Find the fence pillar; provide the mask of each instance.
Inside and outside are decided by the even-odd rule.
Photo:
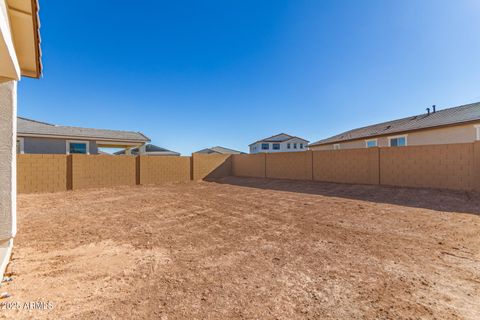
[[[480,141],[475,141],[473,147],[474,147],[473,158],[474,156],[473,163],[473,189],[476,191],[480,192]]]

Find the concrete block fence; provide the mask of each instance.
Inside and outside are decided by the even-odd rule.
[[[101,155],[17,155],[17,188],[19,193],[51,192],[126,185],[143,185],[216,179],[227,176],[233,176],[317,181],[358,184],[382,185],[480,191],[480,142],[472,143],[400,147],[398,148],[377,148],[286,153],[242,155],[214,155],[194,154],[190,157],[115,156]]]

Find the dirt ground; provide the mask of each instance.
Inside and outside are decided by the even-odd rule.
[[[458,192],[255,179],[225,178],[216,182],[207,182],[99,189],[50,194],[20,195],[18,199],[18,229],[13,259],[8,269],[14,281],[3,284],[0,290],[12,296],[2,300],[1,318],[102,319],[406,319],[480,319],[480,195]]]

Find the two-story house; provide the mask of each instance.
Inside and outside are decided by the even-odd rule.
[[[465,105],[439,110],[434,106],[425,113],[404,118],[363,127],[344,132],[339,134],[313,143],[308,146],[312,150],[327,150],[348,149],[378,147],[396,147],[422,145],[469,143],[480,139],[480,103],[473,103]]]
[[[249,145],[250,154],[261,153],[286,152],[297,152],[306,151],[309,141],[299,137],[289,135],[284,133],[282,133],[257,141]]]

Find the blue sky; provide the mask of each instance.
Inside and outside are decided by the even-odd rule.
[[[266,0],[141,1],[127,5],[117,1],[71,1],[50,0],[41,2],[41,27],[44,73],[42,80],[23,79],[19,86],[18,114],[23,116],[59,124],[101,128],[141,131],[152,139],[152,143],[187,154],[206,147],[218,145],[246,151],[248,143],[283,131],[314,141],[352,128],[424,112],[425,108],[435,104],[440,108],[480,101],[480,1],[474,0],[378,0],[374,1]]]

